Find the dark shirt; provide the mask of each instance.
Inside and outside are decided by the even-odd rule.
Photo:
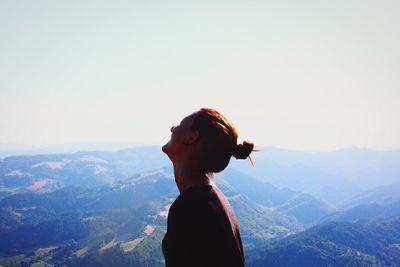
[[[164,237],[162,243],[162,247],[166,265],[168,267],[195,267],[199,266],[206,267],[212,267],[216,266],[221,267],[244,267],[244,256],[239,227],[236,217],[228,201],[221,191],[216,186],[206,185],[207,186],[190,187],[180,194],[170,207],[168,215],[167,232]]]

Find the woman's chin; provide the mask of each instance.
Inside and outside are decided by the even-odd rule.
[[[169,142],[167,143],[166,144],[162,146],[161,150],[165,153],[168,154],[167,151],[168,153],[168,146]]]
[[[162,147],[162,151],[168,156],[171,161],[174,159],[172,158],[175,153],[174,154],[174,150],[169,143],[169,142]]]

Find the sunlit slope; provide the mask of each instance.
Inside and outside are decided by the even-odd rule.
[[[151,146],[120,150],[115,152],[91,151],[83,151],[75,153],[65,154],[32,155],[20,156],[14,156],[0,159],[0,199],[5,196],[15,193],[28,192],[49,192],[71,185],[93,186],[125,179],[138,172],[155,169],[169,164],[167,157],[164,155],[158,146]]]

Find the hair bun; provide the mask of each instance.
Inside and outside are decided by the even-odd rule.
[[[248,156],[249,158],[250,153],[253,151],[254,145],[251,141],[244,141],[243,144],[237,144],[234,150],[233,155],[236,159],[246,159]]]

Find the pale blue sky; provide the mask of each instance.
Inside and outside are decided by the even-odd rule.
[[[400,148],[400,1],[322,1],[161,1],[30,1],[1,0],[0,6],[0,143],[45,145],[69,142],[109,142],[139,144],[164,144],[169,138],[169,130],[172,125],[202,106],[216,107],[237,125],[240,140],[252,139],[256,144],[313,151],[327,150],[353,146],[381,149]]]

